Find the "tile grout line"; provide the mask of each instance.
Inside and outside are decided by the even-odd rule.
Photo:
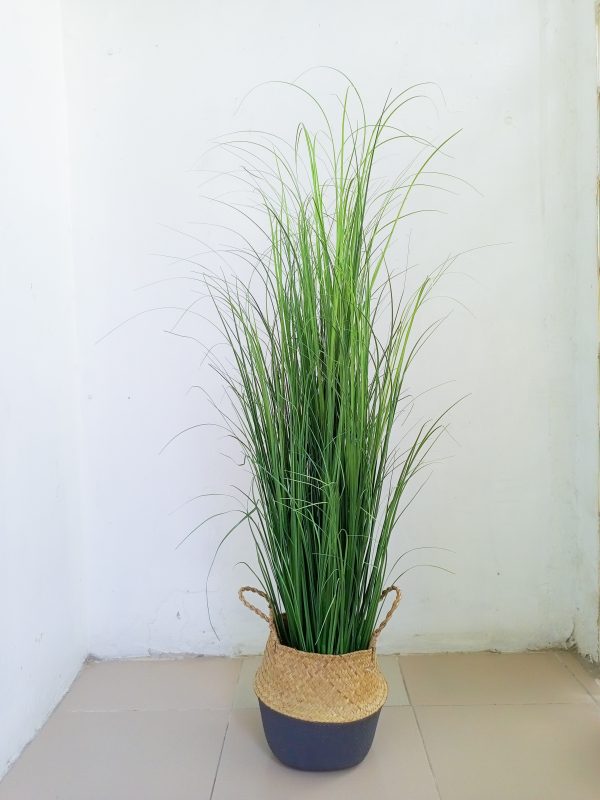
[[[243,666],[246,657],[242,656],[240,660],[240,666],[238,671],[230,706],[225,730],[218,758],[213,781],[209,798],[209,800],[212,800],[219,772],[221,762],[232,714],[234,710],[234,703],[240,686]]]
[[[558,652],[554,651],[553,654],[558,663],[571,675],[584,690],[589,696],[594,704],[600,706],[600,700],[594,696],[588,688],[574,671],[569,666],[568,662],[563,662],[559,657]],[[567,653],[570,651],[561,651]]]
[[[231,713],[232,709],[231,708],[228,716],[226,728],[225,729],[217,763],[215,770],[214,776],[210,793],[209,800],[212,800],[220,767],[223,752],[231,718]]]
[[[401,677],[412,714],[419,733],[430,771],[438,798],[442,800],[442,797],[437,777],[433,767],[432,761],[429,753],[417,714],[411,698],[402,668],[400,656],[398,655],[396,658]]]
[[[460,708],[466,709],[471,708],[517,708],[546,707],[567,707],[586,708],[598,706],[596,702],[591,702],[587,701],[550,701],[499,703],[498,702],[478,703],[441,703],[433,704],[419,703],[411,707],[421,709]]]
[[[433,767],[432,761],[430,756],[416,711],[412,703],[409,707],[413,715],[422,743],[428,764],[433,780],[438,798],[442,800],[442,797],[436,774]]]
[[[412,707],[412,704],[408,690],[407,684],[402,670],[401,661],[401,657],[398,653],[395,658],[396,658],[396,662],[399,670],[405,694],[408,700],[408,704]]]
[[[231,706],[188,706],[182,707],[167,706],[142,708],[138,707],[106,708],[80,708],[66,709],[60,712],[61,715],[96,714],[147,714],[170,713],[194,713],[231,711]]]

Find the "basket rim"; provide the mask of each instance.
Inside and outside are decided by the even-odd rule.
[[[270,635],[273,639],[278,649],[291,652],[303,658],[318,658],[330,660],[337,659],[343,660],[360,655],[374,657],[376,653],[376,646],[371,647],[364,649],[349,651],[345,653],[337,654],[318,653],[313,651],[306,651],[283,644],[280,640],[275,625],[270,630]]]

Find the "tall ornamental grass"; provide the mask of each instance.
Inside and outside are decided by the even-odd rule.
[[[406,374],[433,327],[417,328],[416,321],[441,272],[429,274],[411,294],[388,268],[390,249],[402,220],[409,214],[408,201],[415,187],[427,182],[428,165],[448,140],[436,147],[420,139],[421,159],[384,189],[373,179],[374,162],[382,149],[410,136],[395,125],[397,114],[416,94],[412,89],[388,100],[372,125],[363,119],[351,124],[348,91],[341,103],[335,126],[322,109],[325,130],[315,134],[301,124],[289,154],[277,143],[255,145],[261,171],[247,169],[247,179],[255,185],[267,222],[268,251],[250,250],[255,275],[250,284],[213,274],[205,278],[232,355],[232,368],[216,365],[231,393],[237,413],[228,421],[253,473],[246,515],[256,546],[260,582],[268,596],[281,642],[308,652],[340,654],[368,647],[380,610],[380,597],[388,576],[388,546],[402,510],[407,486],[421,467],[442,428],[442,415],[409,432],[408,446],[394,446],[393,430],[407,396]]]

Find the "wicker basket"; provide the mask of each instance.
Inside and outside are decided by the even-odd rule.
[[[252,587],[243,587],[239,593],[241,601],[269,624],[270,632],[262,662],[256,674],[254,688],[263,712],[263,721],[269,743],[274,751],[282,743],[278,740],[274,748],[265,721],[265,711],[293,721],[304,723],[304,728],[296,726],[291,732],[296,754],[305,729],[311,737],[310,723],[317,723],[321,738],[315,741],[315,753],[320,759],[325,753],[323,730],[332,729],[337,741],[348,724],[372,720],[372,724],[368,726],[370,739],[362,757],[341,765],[346,767],[363,759],[370,746],[380,710],[387,696],[387,683],[378,666],[375,649],[377,638],[398,606],[401,596],[399,589],[393,585],[382,592],[382,600],[391,592],[395,592],[394,602],[385,618],[374,632],[368,649],[340,655],[327,655],[300,651],[280,643],[271,613],[267,615],[246,600],[245,592],[254,592],[269,602],[265,593]],[[352,755],[347,744],[337,748],[345,759]],[[345,730],[343,736],[351,735],[351,744],[357,740],[357,730]],[[304,769],[334,769],[340,766],[300,766]],[[281,757],[281,752],[275,752],[281,759],[292,766],[299,766]]]

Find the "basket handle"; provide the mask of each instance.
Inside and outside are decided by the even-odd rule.
[[[242,604],[266,622],[271,629],[273,626],[273,619],[269,599],[266,593],[254,587],[246,586],[240,588],[238,595]],[[379,636],[395,612],[401,600],[401,591],[394,585],[384,589],[379,600],[383,601],[390,592],[395,592],[395,597],[391,607],[383,620],[373,633],[371,638],[370,647],[374,647]],[[269,606],[269,615],[266,614],[246,599],[245,592],[251,592],[263,598]]]
[[[370,647],[374,649],[377,639],[389,621],[399,605],[401,598],[401,592],[397,586],[393,585],[383,590],[380,599],[381,603],[391,591],[395,592],[395,597],[391,607],[384,619],[374,631],[371,638]]]
[[[262,619],[272,628],[273,626],[273,620],[271,606],[267,594],[261,590],[254,587],[246,586],[239,589],[238,596],[243,605],[253,612]],[[269,616],[247,600],[244,596],[245,592],[251,592],[260,596],[266,601],[269,607]]]

